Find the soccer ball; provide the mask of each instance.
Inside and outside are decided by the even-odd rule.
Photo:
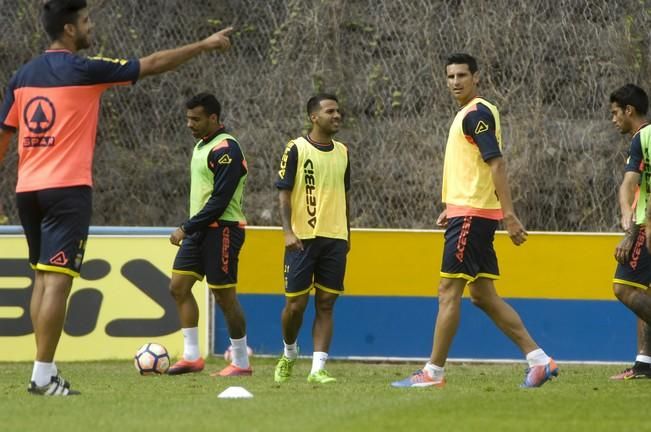
[[[169,355],[165,347],[156,343],[146,343],[139,349],[134,357],[134,365],[141,375],[156,375],[166,373],[170,365],[170,360]]]
[[[231,344],[225,351],[224,354],[224,360],[228,362],[232,362],[232,350],[233,348]],[[253,354],[253,353],[252,349],[248,346],[247,347],[247,353],[250,358]]]

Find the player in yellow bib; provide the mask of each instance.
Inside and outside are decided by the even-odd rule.
[[[446,68],[447,84],[460,108],[450,128],[445,154],[442,195],[446,208],[437,220],[437,224],[446,228],[441,278],[438,294],[439,306],[430,361],[424,367],[405,379],[391,383],[395,387],[441,387],[445,385],[444,367],[460,318],[460,303],[464,289],[468,286],[472,302],[489,316],[502,332],[520,348],[529,364],[522,387],[539,387],[558,373],[558,367],[532,339],[516,311],[497,295],[493,281],[499,278],[497,258],[493,247],[494,233],[501,219],[513,243],[518,246],[525,242],[527,233],[514,212],[504,159],[501,152],[502,144],[499,112],[493,104],[478,96],[479,75],[476,60],[468,54],[453,54],[447,59]]]
[[[314,297],[316,314],[312,331],[314,348],[312,368],[307,382],[322,384],[332,383],[336,381],[325,369],[333,328],[332,315],[335,301],[342,292],[347,253],[349,249],[349,228],[347,191],[350,183],[350,169],[347,147],[333,139],[341,125],[341,115],[336,97],[328,94],[319,94],[308,100],[307,111],[313,127],[305,137],[297,138],[289,142],[283,155],[276,183],[278,189],[285,242],[285,253],[284,264],[286,303],[282,313],[282,331],[284,342],[284,352],[276,367],[274,378],[276,382],[286,382],[291,375],[293,367],[298,356],[297,339],[312,287],[316,288]]]

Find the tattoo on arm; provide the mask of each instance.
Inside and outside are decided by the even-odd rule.
[[[635,224],[635,225],[632,226],[630,230],[626,232],[626,237],[632,241],[636,241],[635,240],[638,236],[640,229],[640,225]]]

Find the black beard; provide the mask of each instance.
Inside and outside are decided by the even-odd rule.
[[[78,39],[77,39],[75,44],[77,48],[77,50],[81,50],[85,49],[90,48],[91,45],[89,39],[87,38],[80,38]]]

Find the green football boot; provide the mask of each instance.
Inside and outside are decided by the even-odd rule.
[[[336,382],[336,378],[332,377],[325,369],[320,370],[320,371],[310,374],[307,378],[308,383],[323,384],[327,384]]]
[[[296,362],[296,359],[291,359],[287,357],[283,354],[279,360],[276,366],[274,376],[274,381],[278,383],[282,383],[287,381],[291,377],[294,366]]]

